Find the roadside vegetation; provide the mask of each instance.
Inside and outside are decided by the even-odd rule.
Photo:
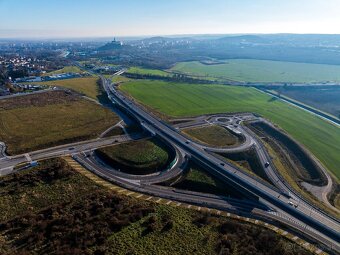
[[[228,187],[226,184],[210,175],[207,171],[203,169],[196,164],[190,161],[189,169],[185,177],[178,183],[174,185],[175,188],[192,191],[206,193],[219,195],[226,196],[230,196],[239,197],[236,191]]]
[[[171,71],[204,77],[211,77],[222,78],[236,81],[253,82],[299,82],[303,83],[318,82],[325,82],[329,81],[338,82],[340,81],[340,67],[335,65],[316,64],[275,61],[248,59],[229,59],[217,64],[203,64],[200,62],[183,62],[177,63],[174,67],[170,69]]]
[[[290,242],[269,230],[252,225],[221,217],[217,217],[183,208],[166,206],[122,196],[95,184],[90,180],[74,171],[62,160],[55,159],[42,161],[38,167],[5,177],[0,178],[1,191],[0,202],[1,211],[0,220],[0,254],[83,254],[87,255],[110,254],[241,254],[281,254],[285,255],[298,254],[310,254],[298,245]]]
[[[255,150],[253,149],[249,149],[249,150],[241,152],[231,153],[222,153],[217,155],[219,155],[226,159],[231,163],[236,165],[237,166],[242,170],[252,175],[259,177],[263,180],[268,182],[268,183],[272,184],[270,180],[267,176],[263,167],[259,160]]]
[[[320,208],[326,212],[336,217],[339,217],[339,214],[330,208],[303,187],[298,181],[295,173],[292,173],[292,167],[287,160],[285,156],[284,152],[276,147],[272,147],[270,144],[265,142],[266,149],[267,149],[269,153],[276,168],[283,177],[287,183],[296,190],[305,198],[313,204]]]
[[[259,114],[268,119],[283,129],[299,142],[306,146],[339,180],[340,172],[338,167],[340,163],[340,159],[338,153],[340,150],[340,129],[317,117],[302,110],[280,101],[256,90],[251,88],[217,85],[203,85],[142,80],[124,83],[119,89],[129,94],[143,104],[148,106],[156,111],[171,117],[180,117],[195,116],[205,114],[231,112],[253,112]]]
[[[215,125],[213,126],[204,127],[192,128],[183,130],[183,134],[184,133],[195,140],[199,141],[198,142],[206,144],[210,146],[216,147],[220,147],[235,146],[241,143],[241,138],[240,138],[233,134],[225,128]]]
[[[159,171],[165,169],[169,163],[173,160],[174,154],[163,144],[155,140],[151,139],[145,139],[103,148],[96,150],[96,154],[103,160],[107,163],[113,166],[123,172],[139,175],[147,174]]]
[[[6,142],[7,148],[7,152],[12,155],[50,147],[62,144],[94,138],[98,136],[104,131],[115,124],[119,121],[118,117],[113,112],[87,100],[81,98],[73,93],[62,91],[53,91],[45,93],[28,95],[22,97],[18,97],[0,100],[0,141]]]

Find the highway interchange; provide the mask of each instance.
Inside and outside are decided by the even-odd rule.
[[[103,86],[109,98],[121,112],[143,127],[144,132],[137,134],[95,139],[78,143],[64,145],[15,156],[6,156],[5,151],[5,145],[0,142],[0,176],[15,172],[14,166],[27,162],[49,158],[70,155],[86,168],[100,176],[123,187],[139,192],[173,200],[214,208],[273,223],[280,223],[309,240],[316,243],[322,244],[324,248],[337,252],[340,250],[339,242],[340,221],[328,215],[312,205],[297,194],[282,178],[273,166],[270,157],[262,144],[251,131],[242,125],[243,120],[259,121],[259,118],[252,114],[227,115],[227,114],[200,117],[187,122],[171,126],[144,110],[141,106],[118,91],[110,80],[102,77]],[[113,145],[144,138],[151,135],[172,147],[175,152],[175,158],[171,165],[165,170],[146,176],[129,175],[107,165],[98,158],[93,151],[98,148]],[[180,190],[170,187],[162,186],[158,184],[173,184],[179,181],[185,172],[190,159],[207,170],[214,176],[242,193],[246,199],[239,200],[232,198]],[[207,125],[222,125],[236,134],[243,136],[243,142],[239,147],[215,148],[200,144],[183,135],[180,131],[184,128],[202,126]],[[212,153],[218,152],[242,151],[254,147],[262,165],[270,162],[269,166],[264,168],[268,177],[274,185],[268,183],[243,171]],[[120,75],[123,71],[116,74]]]

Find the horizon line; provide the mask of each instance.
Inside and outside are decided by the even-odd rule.
[[[0,40],[70,40],[87,39],[85,40],[94,39],[119,38],[127,38],[125,39],[134,38],[136,39],[139,38],[166,37],[184,37],[207,36],[222,36],[255,35],[339,35],[340,37],[340,33],[301,33],[279,32],[275,32],[273,33],[213,33],[209,33],[185,34],[187,33],[179,34],[161,34],[139,35],[116,35],[108,36],[110,35],[96,36],[76,36],[72,37],[68,36],[35,36],[11,37],[3,36],[5,37],[0,36]]]

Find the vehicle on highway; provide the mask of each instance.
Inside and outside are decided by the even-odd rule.
[[[264,167],[265,165],[265,168],[269,167],[270,163],[269,162],[265,162]]]
[[[288,203],[289,205],[295,207],[296,209],[298,205],[290,201]]]

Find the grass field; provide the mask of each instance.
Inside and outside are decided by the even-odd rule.
[[[63,91],[54,91],[45,93],[0,100],[0,141],[5,142],[8,147],[8,153],[15,154],[44,148],[65,143],[94,138],[102,132],[119,121],[117,116],[109,110],[89,101]]]
[[[218,126],[210,126],[208,127],[202,127],[189,129],[185,129],[183,132],[187,135],[202,143],[212,146],[223,147],[235,145],[239,143],[240,142],[238,137],[234,135],[229,131],[225,128]]]
[[[333,81],[340,82],[340,66],[316,64],[285,62],[275,61],[257,60],[235,59],[226,60],[224,64],[212,65],[205,65],[199,62],[182,62],[175,65],[171,70],[172,71],[186,73],[192,75],[197,75],[223,78],[237,81],[254,82],[301,82],[305,83],[312,82],[316,82]]]
[[[89,97],[97,100],[101,95],[102,93],[97,83],[98,79],[99,78],[93,77],[86,77],[82,78],[78,78],[59,80],[43,82],[38,82],[35,84],[42,84],[52,86],[58,86],[71,89],[78,92],[83,94]]]
[[[130,94],[144,104],[148,105],[157,111],[173,117],[193,116],[202,114],[232,112],[254,112],[260,114],[274,123],[278,125],[298,141],[304,145],[339,179],[340,177],[340,159],[339,155],[340,147],[340,129],[319,118],[299,109],[277,100],[252,88],[237,87],[218,85],[202,85],[188,84],[170,83],[158,81],[134,81],[123,84],[120,89]]]
[[[97,151],[98,156],[122,171],[127,172],[133,174],[146,174],[160,170],[165,170],[162,168],[165,168],[170,159],[170,156],[163,144],[158,143],[154,140],[140,140],[109,147],[102,148]]]
[[[330,114],[340,119],[340,87],[324,88],[314,88],[312,87],[307,89],[305,88],[287,88],[279,90],[281,94],[288,97],[308,105],[325,112]]]
[[[128,69],[128,73],[132,73],[144,75],[148,75],[165,76],[169,76],[172,75],[164,71],[155,69],[150,69],[138,67],[131,67]]]
[[[63,68],[55,71],[49,72],[44,74],[43,76],[54,75],[54,74],[69,73],[83,73],[85,72],[78,67],[76,66],[67,66]]]
[[[39,166],[23,172],[0,178],[1,187],[0,194],[0,254],[45,254],[49,255],[80,254],[94,255],[99,254],[138,254],[142,255],[151,254],[222,254],[226,247],[234,254],[280,254],[284,255],[299,254],[305,255],[311,254],[297,245],[288,241],[269,230],[227,218],[210,216],[204,213],[182,208],[163,205],[120,195],[93,182],[70,168],[64,161],[56,159],[41,162]]]

